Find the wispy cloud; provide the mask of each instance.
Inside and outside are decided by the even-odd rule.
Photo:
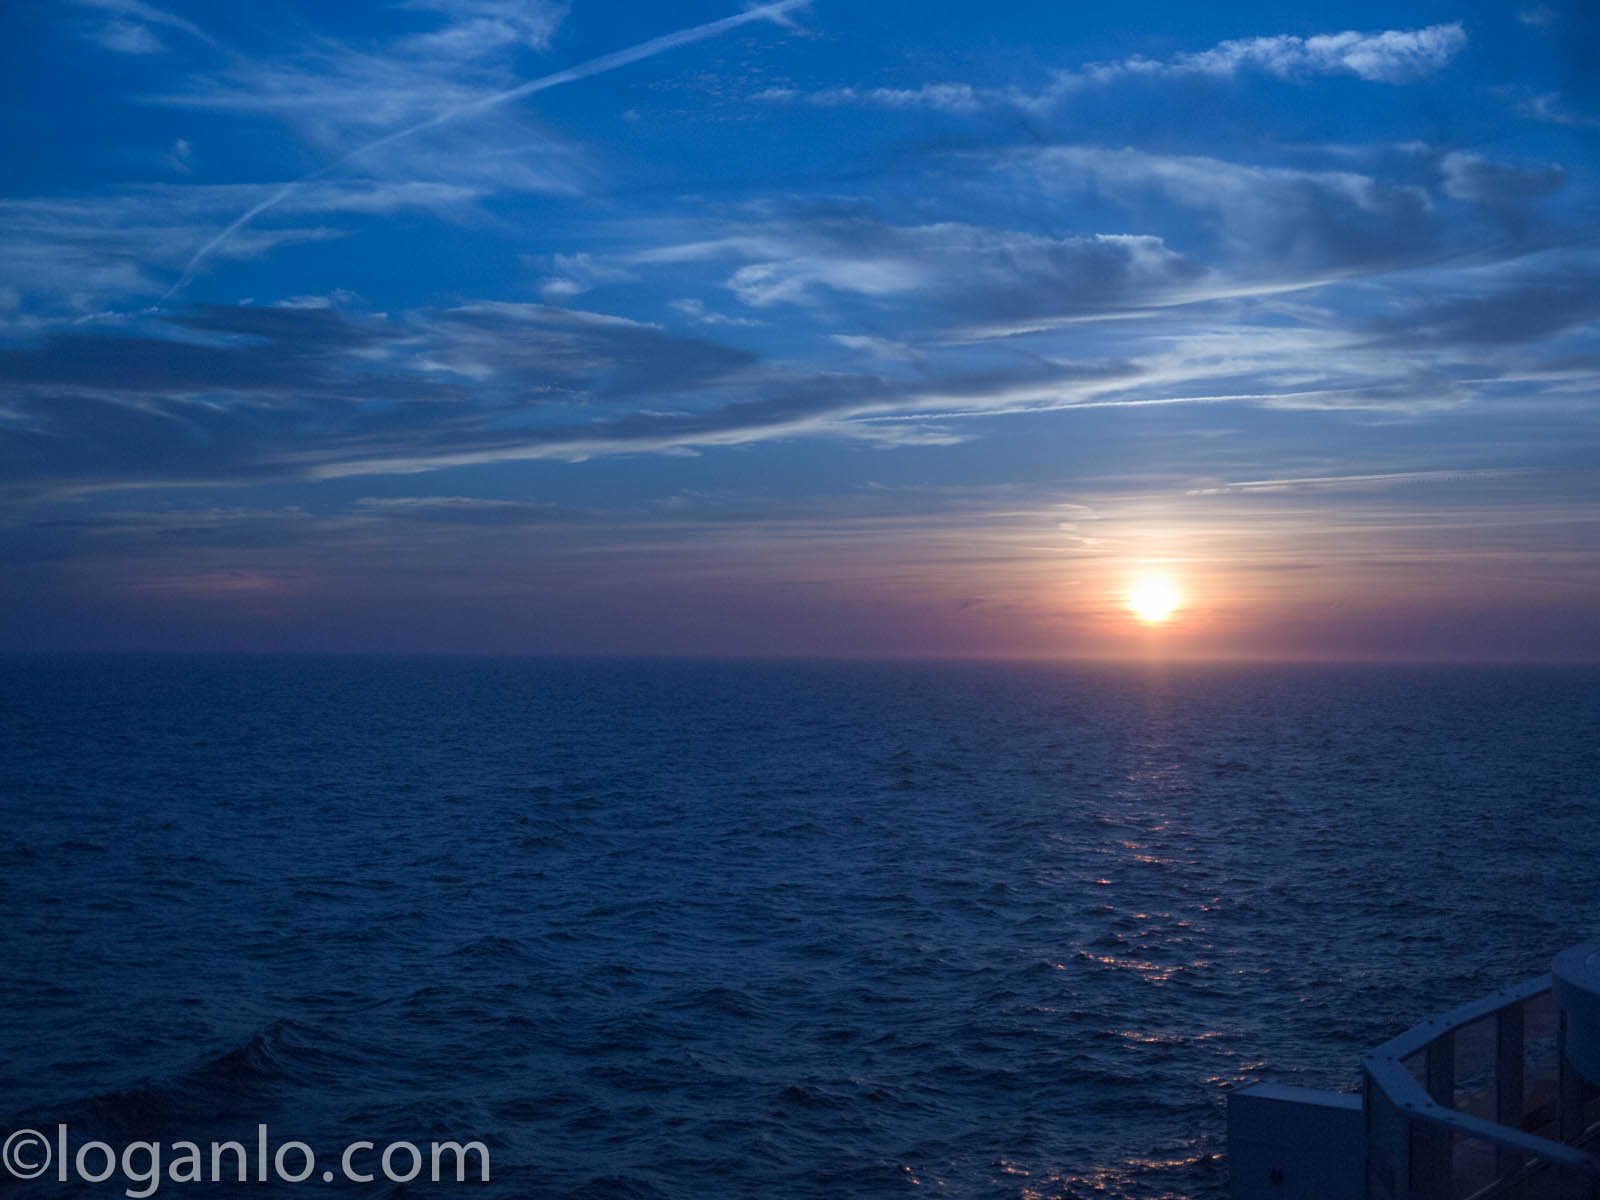
[[[852,439],[882,446],[950,444],[969,438],[948,423],[1020,414],[1222,404],[1292,411],[1420,413],[1464,405],[1474,392],[1459,381],[1341,343],[1337,336],[1293,337],[1267,329],[1234,331],[1238,346],[1196,330],[1167,352],[1130,359],[1011,356],[980,366],[963,356],[852,334],[832,339],[849,354],[833,363],[786,364],[618,317],[540,305],[484,303],[386,318],[351,314],[321,303],[269,308],[201,307],[135,331],[59,333],[34,346],[0,351],[0,454],[31,465],[12,482],[54,491],[413,473],[490,463],[675,453],[793,439]],[[1200,391],[1207,381],[1234,384],[1229,391]]]
[[[1600,117],[1580,113],[1573,110],[1558,92],[1546,92],[1519,99],[1516,105],[1517,111],[1523,115],[1539,121],[1573,128],[1600,127]]]
[[[201,74],[156,99],[162,104],[205,111],[267,116],[284,121],[319,149],[344,154],[384,134],[508,90],[516,83],[512,71],[518,50],[547,51],[567,6],[538,0],[520,3],[503,0],[420,0],[405,7],[438,15],[442,23],[433,31],[394,34],[374,46],[360,48],[327,38],[314,38],[288,52],[268,55],[233,54],[214,71]]]
[[[807,5],[811,0],[775,0],[749,8],[738,14],[675,31],[508,88],[460,100],[434,114],[354,147],[333,161],[281,186],[259,203],[243,212],[193,254],[177,282],[162,296],[164,301],[185,288],[206,258],[261,215],[282,203],[303,185],[333,173],[361,159],[439,127],[486,113],[527,97],[643,61],[676,48],[716,37],[754,21],[774,20],[795,9]]]
[[[763,322],[753,318],[734,316],[707,308],[703,301],[696,298],[681,298],[667,302],[670,308],[694,323],[708,326],[759,327]]]
[[[1222,79],[1253,73],[1288,80],[1351,76],[1370,82],[1400,85],[1424,79],[1445,69],[1467,44],[1467,35],[1459,22],[1408,30],[1353,31],[1311,36],[1283,35],[1227,40],[1205,50],[1159,59],[1139,56],[1056,71],[1047,85],[1034,91],[1014,86],[998,87],[962,82],[930,82],[908,87],[835,86],[806,90],[788,86],[765,87],[754,98],[774,102],[803,102],[826,107],[867,105],[888,108],[922,108],[956,114],[1006,107],[1035,112],[1051,110],[1076,91],[1131,81],[1196,78]]]
[[[518,526],[593,521],[599,515],[592,510],[574,508],[554,503],[461,496],[422,496],[363,498],[357,501],[357,511],[362,515],[389,520],[455,526]]]
[[[206,481],[420,472],[475,463],[584,458],[602,454],[664,453],[798,437],[854,438],[886,446],[958,441],[959,436],[918,422],[880,428],[859,417],[931,405],[1001,406],[1021,395],[1059,394],[1127,377],[1130,366],[1020,362],[994,370],[946,370],[936,378],[896,378],[856,367],[789,366],[622,318],[544,306],[481,303],[394,319],[352,317],[328,307],[193,309],[141,332],[55,334],[37,345],[0,351],[0,399],[18,418],[0,426],[0,452],[28,457],[36,485],[45,487],[164,486]]]
[[[892,224],[863,206],[836,205],[775,214],[758,224],[729,221],[695,241],[671,241],[626,255],[624,260],[637,269],[728,262],[736,264],[722,283],[743,304],[758,310],[786,306],[818,308],[841,300],[919,310],[941,322],[1058,317],[1114,312],[1151,301],[1204,276],[1204,266],[1168,248],[1158,236],[1110,234],[1057,238],[955,222],[910,226]]]
[[[139,0],[71,0],[75,5],[107,14],[103,23],[90,27],[90,37],[106,48],[119,52],[140,55],[164,51],[166,47],[157,36],[152,27],[172,30],[212,47],[217,45],[215,39],[190,21]]]
[[[163,184],[132,186],[109,195],[0,200],[0,250],[7,260],[9,284],[27,299],[28,317],[38,326],[62,318],[77,319],[111,305],[161,292],[163,274],[180,271],[217,222],[273,189],[243,184]],[[329,224],[339,219],[424,213],[456,223],[479,219],[484,188],[440,181],[317,180],[283,198],[276,222],[241,231],[214,251],[220,259],[238,261],[258,258],[278,247],[339,238],[346,231]]]
[[[1441,163],[1445,192],[1450,196],[1493,207],[1522,206],[1551,194],[1562,187],[1567,179],[1567,172],[1557,163],[1527,170],[1489,160],[1478,154],[1456,152],[1445,155]]]
[[[401,47],[418,55],[438,57],[457,62],[472,60],[517,47],[546,51],[570,9],[569,0],[409,0],[408,8],[440,14],[445,20],[443,27],[435,31],[406,35]]]
[[[136,55],[163,53],[167,48],[146,26],[135,22],[112,20],[96,26],[91,36],[102,47],[117,53]]]
[[[1511,478],[1527,473],[1520,470],[1495,468],[1459,470],[1418,470],[1363,474],[1251,480],[1225,483],[1210,487],[1190,489],[1187,494],[1193,496],[1251,493],[1333,490],[1365,491],[1430,484],[1458,484]]]
[[[1199,75],[1227,78],[1250,70],[1285,79],[1346,74],[1371,82],[1403,84],[1427,77],[1445,68],[1467,44],[1467,35],[1459,22],[1409,30],[1390,30],[1373,33],[1351,31],[1307,37],[1284,35],[1227,40],[1209,49],[1161,60],[1135,56],[1118,62],[1093,64],[1060,77],[1066,86],[1099,85],[1130,77]]]
[[[1514,264],[1461,273],[1435,285],[1397,288],[1387,310],[1366,320],[1365,329],[1376,335],[1373,346],[1395,349],[1411,347],[1450,348],[1459,353],[1482,347],[1509,346],[1550,338],[1600,322],[1600,264],[1595,255],[1554,252]]]
[[[597,285],[630,281],[637,277],[629,270],[597,259],[586,251],[570,255],[557,253],[550,258],[549,267],[553,273],[543,279],[540,286],[541,293],[547,300],[564,301],[588,291]]]
[[[1137,149],[1062,145],[1003,154],[999,160],[1007,168],[1056,196],[1080,196],[1091,190],[1133,203],[1154,195],[1170,206],[1208,213],[1222,236],[1222,250],[1237,263],[1270,264],[1275,273],[1355,269],[1424,258],[1439,242],[1428,190],[1417,184],[1387,182],[1355,172],[1241,164],[1206,156],[1159,154]]]

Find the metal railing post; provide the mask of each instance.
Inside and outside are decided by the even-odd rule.
[[[1560,1013],[1558,1029],[1558,1084],[1557,1091],[1558,1137],[1563,1143],[1574,1144],[1584,1132],[1583,1105],[1583,1079],[1579,1072],[1569,1063],[1566,1052],[1567,1030],[1566,1011]]]
[[[1453,1193],[1453,1151],[1451,1131],[1435,1124],[1413,1120],[1410,1124],[1411,1163],[1410,1194],[1414,1200],[1449,1200]],[[1446,1108],[1454,1108],[1455,1074],[1454,1031],[1448,1030],[1428,1043],[1424,1051],[1424,1070],[1427,1092],[1434,1102]]]

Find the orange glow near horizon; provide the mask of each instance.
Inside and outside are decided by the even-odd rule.
[[[1165,623],[1182,606],[1183,598],[1176,586],[1164,575],[1157,573],[1147,573],[1139,578],[1128,593],[1127,602],[1129,608],[1141,622],[1151,625]]]

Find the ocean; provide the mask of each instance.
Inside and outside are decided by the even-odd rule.
[[[1217,1200],[1226,1194],[1225,1108],[1228,1091],[1258,1080],[1354,1090],[1362,1052],[1438,1010],[1546,969],[1553,953],[1600,930],[1600,670],[1542,668],[772,663],[317,658],[0,658],[0,1130],[69,1128],[70,1148],[137,1141],[301,1140],[330,1165],[349,1142],[480,1140],[493,1160],[489,1183],[267,1183],[256,1192],[571,1198],[1182,1197]],[[124,1193],[51,1178],[10,1190],[25,1197]],[[161,1193],[220,1194],[229,1188],[162,1182]]]

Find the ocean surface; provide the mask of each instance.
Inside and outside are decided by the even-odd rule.
[[[490,1184],[252,1185],[255,1192],[555,1198],[1224,1197],[1227,1092],[1255,1080],[1355,1089],[1361,1052],[1437,1010],[1546,969],[1554,951],[1600,933],[1600,672],[1590,669],[926,665],[137,657],[0,660],[0,1130],[69,1124],[73,1140],[253,1140],[258,1122],[334,1158],[349,1140],[482,1140],[493,1153]],[[9,1189],[28,1197],[77,1194],[53,1181]]]

